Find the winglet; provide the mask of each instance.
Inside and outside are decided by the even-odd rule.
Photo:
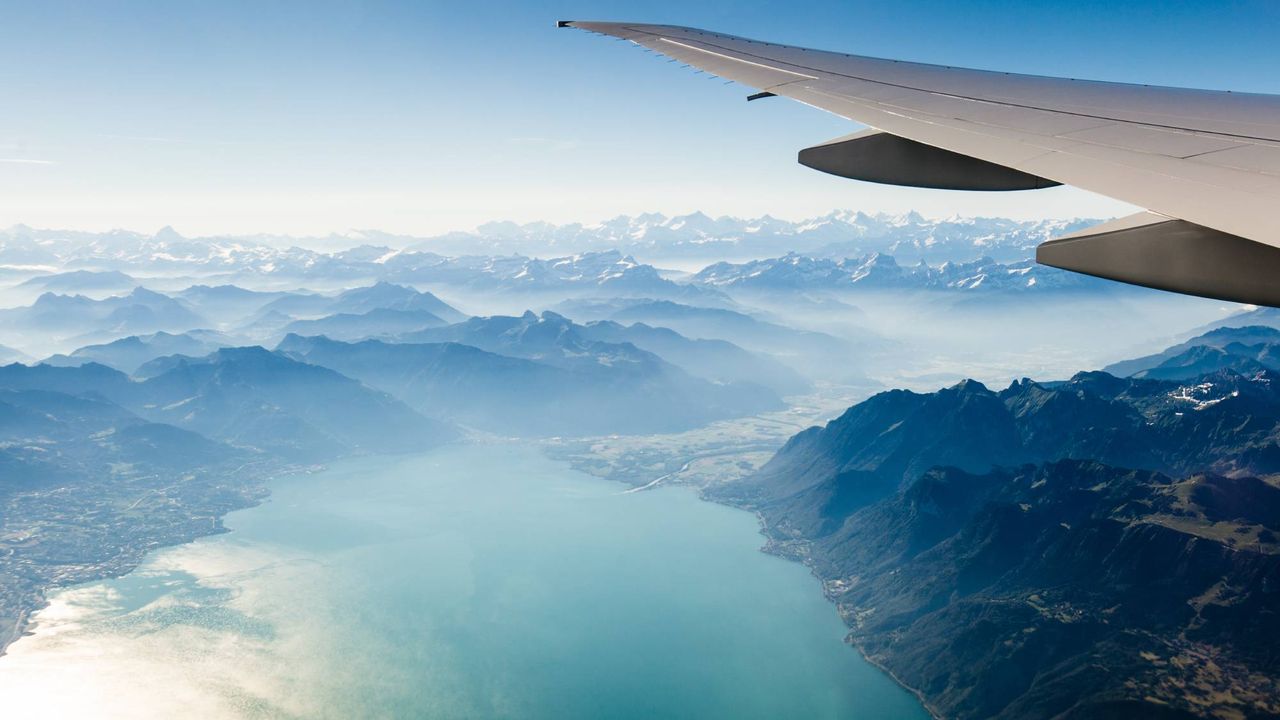
[[[575,21],[563,20],[559,20],[556,24],[556,28],[561,28],[572,27],[572,23]]]

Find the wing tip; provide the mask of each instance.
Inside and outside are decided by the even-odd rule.
[[[559,20],[555,23],[557,28],[569,28],[574,27],[574,23],[577,21],[567,20]]]

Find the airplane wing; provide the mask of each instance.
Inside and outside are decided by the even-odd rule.
[[[1068,184],[1147,208],[1146,212],[1045,243],[1036,252],[1041,263],[1149,287],[1233,301],[1280,306],[1280,96],[1147,86],[1012,74],[888,60],[775,44],[683,27],[624,23],[561,21],[560,27],[573,27],[626,40],[713,74],[760,90],[749,99],[781,95],[839,115],[871,128],[800,151],[801,164],[853,179],[923,187],[975,190],[1025,190]]]

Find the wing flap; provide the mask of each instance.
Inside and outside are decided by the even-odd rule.
[[[798,158],[802,165],[838,176],[877,183],[926,188],[979,191],[1008,191],[1037,189],[1055,186],[1055,182],[983,160],[937,148],[876,130],[867,130],[840,138],[800,151]]]
[[[1222,300],[1280,306],[1280,248],[1260,243],[1180,220],[1149,213],[1140,213],[1041,244],[1037,249],[1036,260],[1042,264],[1127,283]]]

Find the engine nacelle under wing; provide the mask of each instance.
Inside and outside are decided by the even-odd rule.
[[[799,151],[799,162],[808,167],[842,177],[885,184],[937,189],[988,191],[1005,191],[1039,189],[1056,186],[1060,183],[997,164],[879,131],[870,129]]]

